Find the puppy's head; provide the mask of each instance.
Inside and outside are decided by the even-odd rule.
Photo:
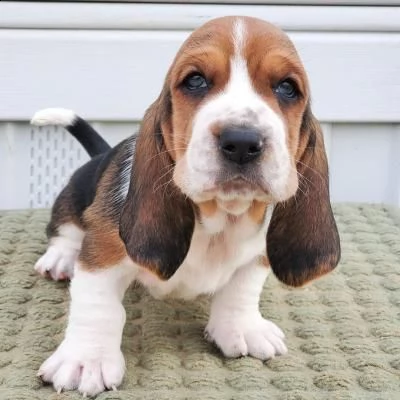
[[[300,285],[334,268],[339,260],[339,240],[329,201],[328,174],[325,151],[320,126],[311,113],[309,88],[305,71],[292,43],[282,31],[267,22],[248,17],[227,17],[211,21],[194,32],[181,47],[168,73],[162,92],[157,100],[146,113],[138,139],[130,187],[121,218],[121,236],[125,243],[129,255],[138,263],[149,268],[166,280],[171,276],[183,261],[190,246],[196,215],[200,217],[205,205],[211,203],[230,214],[241,215],[249,211],[255,203],[274,204],[274,211],[267,237],[268,256],[273,270],[280,280],[294,286]]]

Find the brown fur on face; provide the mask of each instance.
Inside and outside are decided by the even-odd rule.
[[[234,51],[229,31],[231,23],[230,19],[221,19],[219,23],[210,22],[199,28],[186,40],[177,54],[166,78],[165,87],[169,91],[170,95],[172,113],[171,118],[171,130],[163,133],[168,151],[172,154],[175,161],[183,157],[189,143],[191,136],[193,121],[199,107],[211,97],[224,88],[229,78],[230,58]],[[182,82],[192,72],[199,72],[213,82],[211,89],[204,98],[195,98],[185,95],[182,90]]]
[[[164,90],[168,88],[170,94],[172,114],[171,119],[171,129],[165,137],[166,146],[176,162],[182,158],[190,141],[193,123],[196,113],[201,106],[224,89],[229,79],[230,73],[230,63],[235,51],[233,41],[233,28],[237,17],[226,17],[213,20],[207,23],[194,32],[185,42],[176,56],[167,76]],[[309,99],[308,81],[304,69],[294,46],[286,34],[273,25],[259,19],[247,17],[239,17],[245,22],[246,30],[246,39],[243,51],[243,56],[247,61],[248,70],[255,90],[265,101],[284,121],[288,130],[287,143],[289,150],[294,158],[296,153],[302,117]],[[181,87],[183,80],[192,72],[199,72],[212,82],[212,86],[204,98],[192,98],[184,94]],[[277,83],[286,78],[294,79],[301,93],[300,100],[289,106],[280,105],[273,90]],[[211,134],[218,136],[222,126],[210,127]]]
[[[251,205],[248,212],[250,217],[256,224],[260,225],[263,223],[265,216],[267,207],[269,204],[260,201],[254,200]]]

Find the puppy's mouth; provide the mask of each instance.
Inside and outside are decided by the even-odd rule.
[[[227,179],[221,179],[217,181],[213,191],[222,196],[226,195],[230,196],[234,195],[239,198],[242,197],[247,197],[252,194],[259,194],[263,193],[268,196],[269,190],[260,183],[258,179],[250,178],[244,175],[236,175],[238,176],[231,177]]]
[[[212,196],[216,200],[219,207],[230,214],[237,215],[242,214],[248,210],[254,200],[265,201],[269,199],[269,192],[259,184],[242,176],[238,176],[233,178],[219,182],[211,189],[207,190],[205,193]]]
[[[216,191],[224,195],[236,194],[239,198],[241,195],[248,195],[249,193],[258,191],[260,190],[260,186],[242,177],[238,177],[218,184],[216,188]]]

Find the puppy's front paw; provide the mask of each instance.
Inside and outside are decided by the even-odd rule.
[[[73,269],[79,253],[77,250],[70,248],[64,248],[59,245],[50,245],[47,250],[45,254],[38,260],[34,267],[35,270],[43,276],[48,275],[54,280],[72,279],[73,275]]]
[[[96,356],[85,354],[85,347],[81,342],[76,346],[64,341],[58,348],[41,366],[39,370],[38,375],[43,381],[51,383],[57,391],[78,389],[85,396],[93,396],[107,389],[111,389],[115,390],[121,384],[125,370],[125,362],[121,351],[116,349],[110,350],[98,349]]]
[[[272,322],[263,318],[258,314],[252,317],[238,318],[224,318],[211,320],[206,327],[205,333],[207,340],[215,343],[227,357],[237,357],[249,355],[262,360],[266,360],[272,358],[277,355],[282,355],[287,353],[287,349],[284,342],[284,335],[280,328]]]

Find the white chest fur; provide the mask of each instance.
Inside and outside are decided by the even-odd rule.
[[[258,257],[266,254],[266,235],[272,210],[268,210],[263,224],[257,224],[245,214],[239,217],[231,218],[221,211],[211,218],[196,223],[190,248],[185,261],[169,281],[162,281],[153,274],[140,267],[136,279],[142,283],[154,297],[161,298],[165,296],[186,299],[191,299],[203,294],[212,294],[226,284],[237,269],[255,261]]]

